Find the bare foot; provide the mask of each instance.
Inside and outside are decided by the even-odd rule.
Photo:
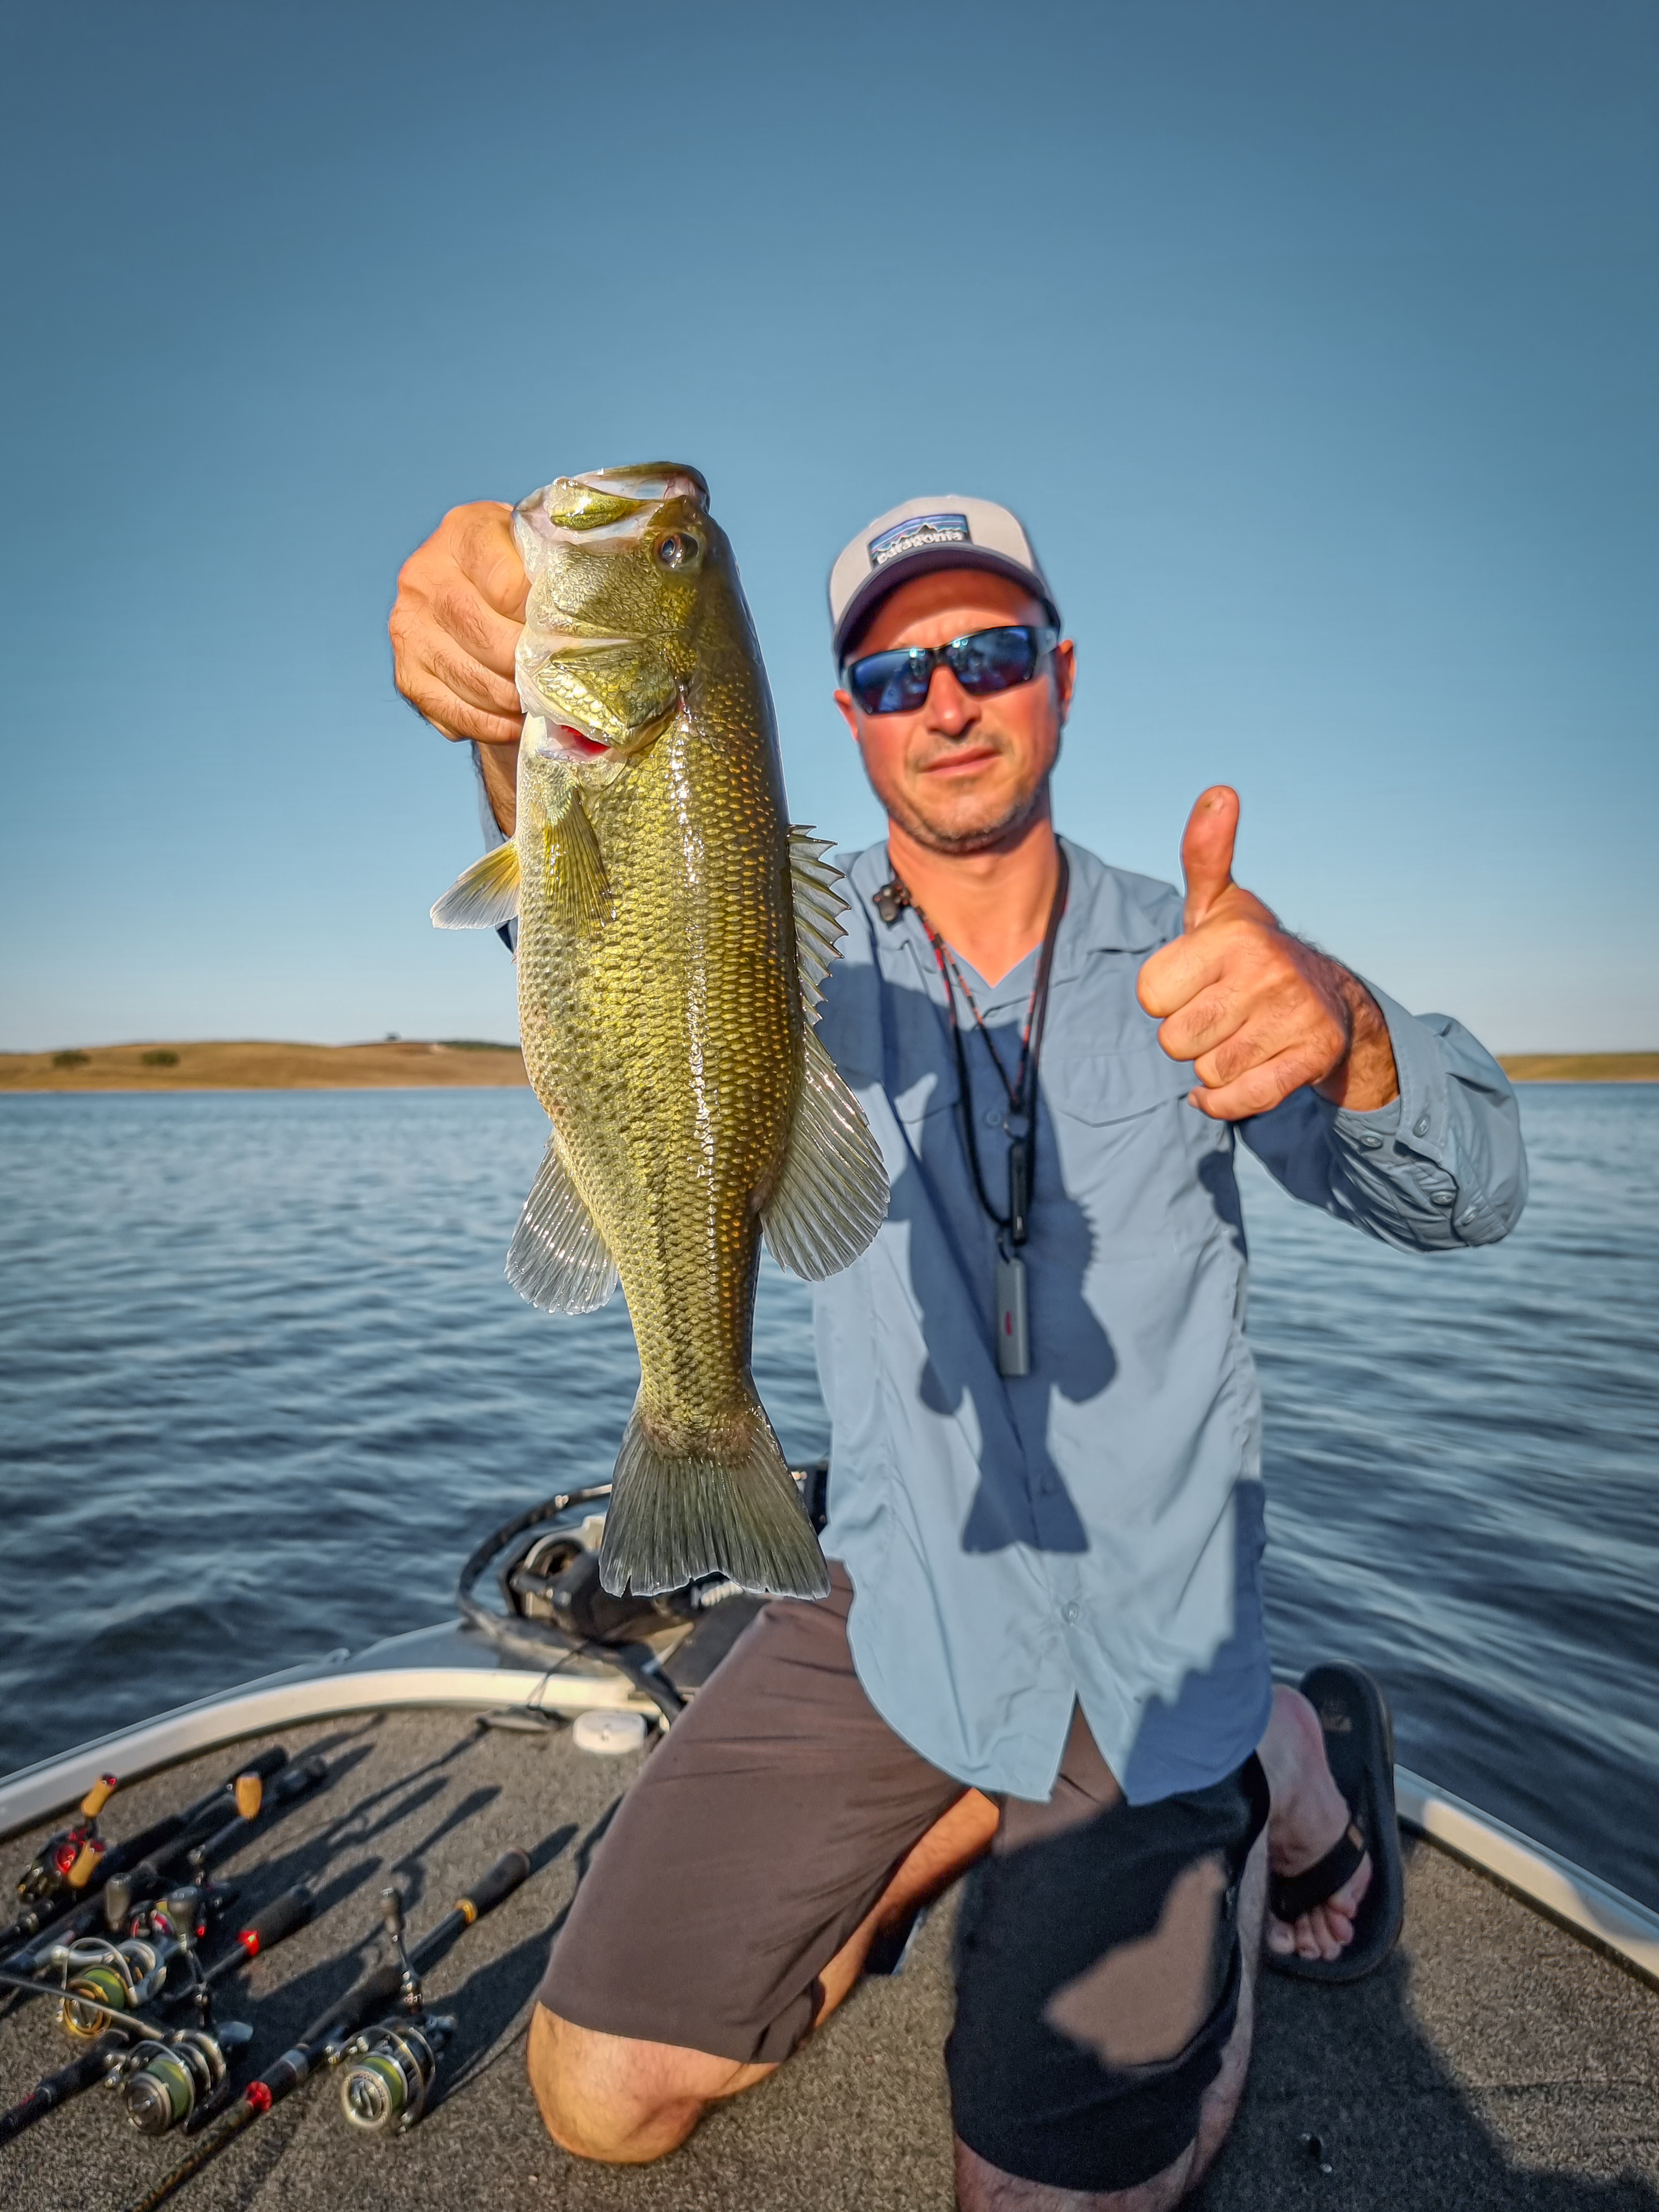
[[[1318,1715],[1300,1692],[1281,1684],[1274,1688],[1272,1717],[1257,1752],[1268,1781],[1273,1807],[1268,1828],[1269,1868],[1273,1875],[1293,1875],[1316,1863],[1342,1835],[1351,1814],[1329,1772]],[[1345,1885],[1292,1923],[1284,1923],[1268,1912],[1264,1924],[1267,1948],[1279,1955],[1331,1961],[1339,1957],[1353,1937],[1355,1916],[1371,1881],[1371,1860],[1367,1853]]]

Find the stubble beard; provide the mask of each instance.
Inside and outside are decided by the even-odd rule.
[[[1048,805],[1050,771],[1045,771],[1032,788],[1013,793],[995,814],[950,826],[928,819],[911,805],[907,794],[894,794],[885,810],[908,837],[922,848],[950,858],[994,850],[1014,841]]]

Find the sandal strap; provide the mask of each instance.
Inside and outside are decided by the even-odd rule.
[[[1369,1848],[1357,1817],[1330,1850],[1312,1866],[1293,1876],[1271,1876],[1269,1885],[1269,1906],[1273,1916],[1283,1923],[1295,1922],[1316,1905],[1325,1902],[1350,1880]]]

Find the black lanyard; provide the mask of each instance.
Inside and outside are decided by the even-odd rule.
[[[1060,924],[1066,902],[1069,872],[1064,847],[1058,847],[1059,872],[1022,1035],[1018,1073],[1011,1082],[992,1036],[956,961],[919,905],[896,875],[874,898],[878,911],[890,924],[905,905],[912,908],[928,938],[944,983],[959,1083],[959,1106],[972,1179],[979,1202],[999,1231],[999,1245],[1004,1251],[1024,1245],[1029,1236],[1029,1213],[1034,1182],[1038,1065],[1046,1020],[1052,964]],[[988,1194],[979,1152],[965,1046],[956,1008],[956,990],[959,988],[989,1052],[1010,1105],[1009,1194],[1007,1213],[998,1212]]]

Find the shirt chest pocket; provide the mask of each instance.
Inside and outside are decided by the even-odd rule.
[[[1042,1087],[1062,1184],[1069,1198],[1083,1206],[1091,1223],[1095,1261],[1109,1266],[1150,1261],[1164,1266],[1183,1241],[1183,1219],[1194,1196],[1190,1170],[1175,1115],[1194,1081],[1190,1069],[1171,1060],[1152,1042],[1124,1051],[1042,1055]]]
[[[1190,1066],[1171,1060],[1154,1042],[1122,1051],[1043,1054],[1041,1066],[1041,1085],[1044,1101],[1054,1114],[1090,1128],[1101,1129],[1131,1121],[1187,1096],[1195,1082]]]

